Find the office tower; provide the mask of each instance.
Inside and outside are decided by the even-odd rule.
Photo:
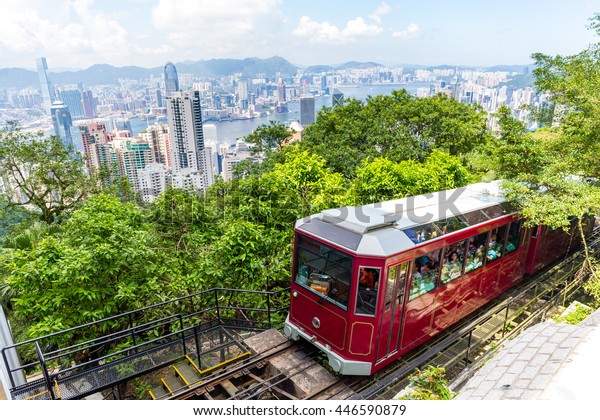
[[[70,112],[73,119],[80,119],[84,118],[84,113],[83,109],[82,96],[80,90],[65,90],[60,92],[61,101],[68,107]]]
[[[50,114],[50,110],[52,106],[56,99],[53,88],[48,76],[47,71],[48,69],[46,60],[43,56],[37,60],[38,78],[39,76],[40,84],[44,103],[44,108],[49,116]]]
[[[286,102],[286,94],[285,89],[286,89],[284,81],[280,78],[278,82],[278,88],[277,86],[278,96],[278,101],[280,104]]]
[[[207,162],[207,156],[204,143],[201,108],[201,100],[199,91],[175,92],[167,99],[167,113],[171,142],[171,158],[174,180],[173,184],[177,187],[200,189],[204,189],[213,183],[212,172]]]
[[[343,92],[342,92],[336,88],[334,88],[332,95],[332,108],[343,105],[344,97],[344,96]]]
[[[89,119],[96,117],[96,110],[95,101],[92,92],[89,90],[82,92],[82,101],[83,107],[84,117]]]
[[[237,84],[236,92],[238,97],[238,101],[243,101],[248,99],[248,81],[246,80],[239,80]]]
[[[163,99],[161,90],[160,89],[156,89],[156,101],[157,107],[161,107],[160,108],[164,107]]]
[[[73,146],[73,141],[71,133],[72,121],[71,115],[67,106],[62,101],[55,101],[50,109],[50,113],[52,118],[54,133],[61,138],[65,146]]]
[[[315,122],[315,100],[314,96],[310,95],[305,95],[300,98],[300,122],[304,127]]]
[[[179,91],[179,84],[177,72],[175,67],[172,63],[168,62],[164,68],[164,77],[165,93],[165,97],[170,97],[174,93]]]

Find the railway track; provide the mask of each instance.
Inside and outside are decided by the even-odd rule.
[[[317,363],[319,351],[307,342],[291,342],[287,340],[261,353],[231,365],[227,369],[175,393],[170,399],[205,399],[228,400],[282,399],[289,400],[300,399],[311,400],[336,399],[393,399],[408,383],[408,376],[417,368],[430,364],[444,367],[449,374],[449,378],[457,383],[467,380],[480,361],[485,359],[506,340],[534,323],[543,321],[550,310],[566,300],[581,287],[586,277],[579,269],[583,258],[582,251],[577,251],[550,268],[524,281],[486,305],[467,318],[371,377],[334,376],[334,380],[305,393],[295,385],[295,378]],[[273,368],[272,361],[277,358],[285,358],[292,353],[299,355],[300,362],[284,371]],[[597,251],[600,246],[600,228],[596,228],[588,241],[590,248]]]

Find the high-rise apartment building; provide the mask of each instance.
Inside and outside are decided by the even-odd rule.
[[[148,127],[145,131],[140,133],[140,137],[149,144],[150,148],[152,149],[154,162],[162,164],[167,168],[171,168],[171,145],[169,129],[168,125],[160,124],[155,124]]]
[[[85,157],[87,167],[91,170],[97,169],[103,166],[111,167],[112,163],[110,153],[111,149],[109,144],[112,140],[112,135],[106,131],[106,127],[104,122],[92,121],[79,124],[78,128],[81,136]]]
[[[175,67],[172,63],[168,62],[164,68],[164,77],[165,93],[165,97],[170,97],[174,93],[179,91],[179,84],[178,75]]]
[[[44,108],[49,116],[50,114],[50,109],[55,101],[56,99],[53,87],[48,76],[47,69],[48,71],[47,63],[45,57],[42,57],[37,60],[37,67],[41,90],[44,103]]]
[[[167,98],[167,116],[169,127],[171,143],[171,162],[173,170],[174,184],[179,185],[174,179],[185,179],[181,185],[187,187],[193,186],[194,189],[204,189],[213,183],[213,178],[210,166],[207,162],[202,123],[201,100],[199,91],[176,92]],[[183,172],[187,175],[182,176]]]
[[[62,101],[55,101],[50,109],[50,113],[52,118],[54,133],[61,138],[64,145],[67,146],[73,146],[73,140],[71,132],[72,124],[72,118],[68,108]]]
[[[315,97],[311,95],[303,95],[300,99],[300,122],[302,125],[304,127],[315,122]]]

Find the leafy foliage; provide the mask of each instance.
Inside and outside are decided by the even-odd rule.
[[[59,220],[64,213],[73,209],[88,196],[95,185],[91,178],[85,173],[83,161],[76,153],[72,146],[65,146],[59,137],[55,136],[45,137],[40,133],[33,135],[18,131],[0,131],[0,166],[2,170],[2,182],[7,186],[3,200],[13,206],[33,206],[39,213],[39,218],[48,223]],[[15,197],[14,193],[15,189],[19,191],[23,201]]]
[[[252,146],[251,150],[255,153],[271,153],[274,149],[281,150],[289,140],[293,134],[284,124],[274,121],[270,121],[269,125],[263,124],[256,128],[252,133],[245,137],[245,141],[251,144]]]
[[[415,161],[407,161],[396,163],[384,158],[377,158],[371,161],[367,160],[357,168],[356,178],[354,182],[355,190],[360,203],[371,203],[447,189],[451,189],[466,185],[470,180],[467,170],[457,158],[441,151],[436,150],[421,164]]]
[[[317,121],[306,128],[301,147],[325,158],[328,167],[348,178],[353,178],[357,167],[367,158],[383,157],[396,162],[408,160],[422,161],[435,149],[445,150],[452,155],[463,154],[483,145],[487,141],[488,135],[485,128],[487,117],[484,111],[477,106],[465,105],[443,95],[426,98],[415,98],[405,90],[393,91],[389,96],[380,95],[367,98],[365,103],[355,99],[347,101],[341,106],[334,108],[323,108],[318,114]]]
[[[414,373],[409,376],[409,391],[399,399],[403,400],[449,400],[454,398],[456,394],[448,388],[445,376],[445,369],[429,365],[422,370],[417,368]]]
[[[164,270],[154,249],[155,237],[143,221],[141,212],[132,204],[123,204],[112,196],[100,195],[88,199],[82,208],[74,212],[64,225],[60,235],[46,237],[32,250],[17,250],[5,266],[9,274],[6,283],[17,292],[17,297],[13,301],[16,315],[29,322],[28,335],[34,337],[93,321],[147,305],[161,300],[166,296],[162,286]]]

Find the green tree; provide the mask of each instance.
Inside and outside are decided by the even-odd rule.
[[[382,157],[395,161],[413,160],[422,161],[434,150],[443,150],[452,155],[464,154],[484,145],[489,136],[486,131],[487,114],[478,106],[462,104],[444,95],[440,95],[429,98],[415,98],[403,89],[388,95],[380,95],[368,98],[364,103],[358,100],[351,100],[336,108],[324,108],[319,112],[315,123],[306,128],[301,147],[319,155],[326,159],[328,167],[350,179],[354,177],[356,169],[364,159]]]
[[[512,114],[512,110],[507,106],[503,104],[499,108],[495,115],[498,121],[499,131],[494,139],[490,141],[485,151],[487,156],[491,161],[491,165],[499,178],[512,179],[528,174],[537,174],[542,170],[544,163],[544,152],[542,146],[536,140],[537,137],[527,132],[525,123],[516,119]]]
[[[263,124],[258,127],[250,134],[243,139],[248,143],[252,145],[251,150],[255,153],[269,153],[274,150],[281,150],[289,141],[293,134],[293,132],[280,122],[270,121],[269,125]]]
[[[570,56],[552,56],[541,53],[532,54],[536,67],[533,73],[536,78],[535,85],[540,91],[548,94],[554,106],[554,121],[560,124],[562,152],[560,157],[564,161],[568,161],[572,171],[582,173],[592,177],[600,178],[600,161],[597,154],[600,131],[600,43],[596,42],[591,44],[581,52]],[[593,30],[600,36],[600,13],[596,13],[590,20],[589,28]]]
[[[558,228],[568,226],[572,217],[576,217],[581,222],[589,214],[598,215],[600,211],[600,189],[597,182],[600,171],[600,162],[598,154],[600,131],[600,44],[596,42],[577,54],[569,56],[551,56],[541,53],[532,54],[536,67],[534,71],[536,87],[553,101],[555,128],[544,131],[536,137],[542,155],[546,157],[538,170],[518,174],[513,182],[506,182],[504,186],[508,197],[520,206],[530,225],[542,224]],[[586,257],[583,268],[590,271],[592,279],[586,286],[600,303],[600,268],[586,248]],[[596,14],[591,20],[590,28],[600,34],[600,14]],[[528,156],[522,156],[520,162],[516,156],[514,166],[528,166]]]
[[[357,170],[357,174],[353,184],[356,195],[355,203],[359,204],[372,203],[443,190],[456,188],[467,184],[471,180],[465,167],[460,163],[459,159],[444,152],[436,150],[422,163],[411,160],[396,163],[382,157],[371,160],[365,160]]]
[[[35,208],[39,215],[40,219],[48,223],[59,220],[64,213],[72,210],[89,195],[95,186],[92,180],[85,174],[83,161],[76,153],[72,146],[65,146],[59,137],[55,136],[45,137],[40,133],[36,134],[28,134],[18,130],[16,131],[0,131],[0,167],[2,171],[2,180],[5,186],[3,199],[10,206],[22,206]]]
[[[3,264],[8,275],[5,281],[17,295],[12,301],[15,316],[28,322],[27,334],[32,338],[135,309],[167,299],[170,293],[167,282],[169,268],[160,262],[160,255],[156,249],[156,239],[134,204],[124,204],[111,195],[98,195],[92,197],[64,223],[60,236],[45,236],[33,249],[16,250]],[[85,338],[73,336],[73,340]]]

